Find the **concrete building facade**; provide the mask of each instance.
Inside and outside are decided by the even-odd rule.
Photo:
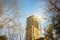
[[[37,19],[37,17],[36,19],[33,15],[27,18],[27,22],[26,33],[26,40],[34,40],[38,39],[40,35],[39,34],[39,21]]]
[[[1,18],[3,14],[2,7],[2,0],[0,0],[0,18]]]

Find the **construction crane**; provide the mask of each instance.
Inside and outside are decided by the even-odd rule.
[[[40,36],[38,37],[42,37],[42,28],[41,23],[42,25],[41,19],[46,20],[47,20],[47,18],[40,16],[42,17],[39,17],[38,21],[39,19],[39,27],[40,33],[39,31]]]

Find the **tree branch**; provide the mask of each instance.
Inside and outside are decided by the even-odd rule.
[[[56,8],[59,13],[60,9],[55,5],[54,4],[54,3],[50,0],[50,2],[55,8],[55,10]]]

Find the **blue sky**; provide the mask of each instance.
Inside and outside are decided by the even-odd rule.
[[[52,17],[52,14],[46,14],[48,15],[43,14],[45,15],[42,14],[45,13],[48,9],[48,5],[49,5],[46,0],[18,0],[16,4],[16,5],[13,6],[13,4],[15,0],[3,0],[3,8],[4,14],[5,16],[10,13],[11,13],[12,16],[15,12],[16,14],[16,10],[20,12],[20,15],[24,15],[22,16],[17,18],[20,23],[22,23],[22,25],[25,31],[26,25],[26,23],[27,19],[26,21],[27,17],[28,17],[32,15],[33,15],[37,18],[39,19],[39,17],[45,18],[43,17],[50,18],[51,15]],[[49,19],[46,20],[42,19],[41,20],[42,25],[41,25],[43,29],[45,26],[47,26],[48,22],[47,20]],[[11,7],[12,6],[14,7]],[[26,14],[28,15],[25,15]]]
[[[10,10],[12,10],[13,11],[12,14],[15,13],[15,10],[17,10],[21,12],[21,14],[25,14],[25,13],[28,14],[29,17],[30,15],[34,15],[38,17],[39,16],[42,15],[47,10],[47,6],[48,6],[47,1],[44,1],[44,0],[18,0],[17,4],[13,8],[15,7],[15,10],[12,10],[11,6],[13,5],[12,3],[14,2],[14,0],[3,0],[4,2],[3,3],[4,3],[4,5],[8,5],[3,7],[5,9],[3,10],[5,14],[9,14]],[[24,16],[24,15],[22,16],[23,17],[23,20],[26,15]],[[6,4],[8,2],[8,4]],[[17,6],[17,7],[16,7]]]

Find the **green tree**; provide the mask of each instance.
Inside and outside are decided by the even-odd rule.
[[[53,38],[54,34],[53,32],[54,30],[54,25],[53,24],[49,24],[49,27],[46,29],[45,27],[45,38],[48,40],[54,40],[54,36]]]
[[[59,7],[60,3],[60,0],[47,0],[49,5],[48,8],[49,9],[48,12],[50,12],[54,15],[51,17],[53,19],[51,20],[53,25],[54,25],[54,29],[56,34],[54,35],[56,35],[56,39],[60,39],[60,5]]]
[[[59,38],[60,34],[60,8],[59,3],[60,5],[60,0],[49,0],[50,5],[51,7],[50,8],[50,12],[51,10],[53,14],[52,18],[52,22],[54,25],[55,32],[57,36],[56,37],[58,40],[60,37]]]

